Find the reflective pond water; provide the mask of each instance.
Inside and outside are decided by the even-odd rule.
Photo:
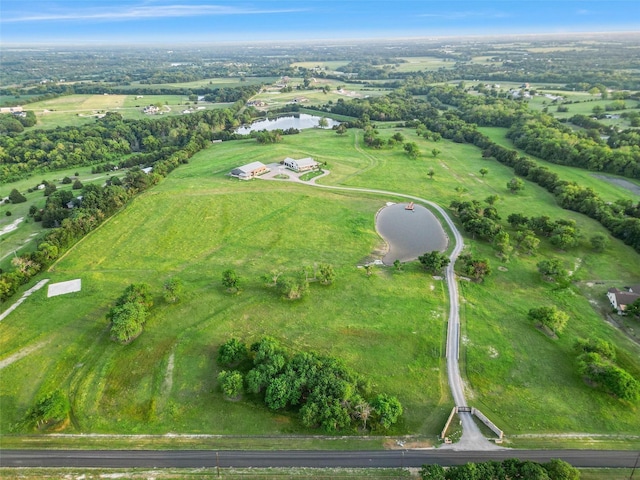
[[[255,131],[265,130],[270,131],[278,129],[286,130],[290,128],[294,128],[300,130],[318,127],[318,123],[322,117],[305,114],[291,115],[257,121],[248,126],[243,126],[237,129],[235,133],[245,135]],[[328,125],[327,129],[340,124],[340,122],[327,118]]]
[[[376,228],[381,237],[388,243],[389,248],[387,253],[382,260],[385,265],[392,265],[396,259],[402,262],[413,260],[425,253],[435,250],[443,251],[447,248],[448,239],[439,221],[431,211],[421,205],[414,205],[414,210],[406,210],[407,203],[401,203],[387,206],[380,210],[376,217]]]

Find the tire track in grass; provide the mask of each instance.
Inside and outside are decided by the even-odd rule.
[[[1,360],[0,361],[0,370],[23,358],[46,345],[49,341],[42,341],[42,342],[26,347],[12,355]]]

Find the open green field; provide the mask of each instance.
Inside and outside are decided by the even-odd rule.
[[[450,60],[446,61],[444,59],[436,57],[425,56],[423,57],[400,57],[407,62],[401,63],[395,69],[396,71],[401,72],[433,71],[442,68],[454,68],[455,62]]]
[[[331,79],[312,79],[309,89],[297,90],[296,87],[302,83],[302,79],[294,78],[288,83],[293,87],[293,91],[289,92],[282,92],[280,88],[271,87],[264,90],[251,98],[251,100],[258,101],[263,101],[270,108],[281,108],[289,104],[295,103],[301,106],[310,105],[321,105],[325,104],[329,101],[337,102],[339,99],[346,100],[353,98],[375,97],[387,94],[388,90],[380,88],[363,87],[361,84],[350,84]],[[328,85],[331,89],[329,93],[325,93],[320,89]],[[337,89],[339,86],[344,88],[340,94]]]
[[[318,69],[322,69],[330,71],[334,71],[339,67],[347,65],[350,61],[316,61],[296,62],[292,63],[291,67],[295,68]]]
[[[189,101],[187,96],[183,95],[69,95],[25,105],[25,109],[34,111],[38,121],[34,128],[55,128],[59,126],[69,126],[86,124],[95,122],[100,115],[108,111],[114,111],[119,113],[126,119],[135,119],[150,118],[142,111],[145,106],[152,104],[161,104],[163,115],[171,115],[182,114],[184,109],[203,107],[207,109],[228,107],[229,103],[215,104],[204,102],[196,103]]]
[[[73,180],[79,179],[84,185],[94,183],[102,185],[111,176],[122,176],[125,172],[91,174],[92,167],[85,166],[41,174],[35,174],[29,178],[0,186],[0,198],[5,198],[14,187],[27,198],[27,202],[16,204],[0,203],[0,230],[19,220],[18,228],[8,233],[0,234],[0,267],[6,271],[10,270],[12,256],[34,250],[36,246],[38,235],[45,231],[41,225],[28,216],[30,206],[35,205],[38,209],[44,208],[46,200],[41,189],[28,192],[29,188],[34,188],[44,180],[55,183],[58,189],[65,190],[72,190],[72,184],[62,184],[61,181],[66,175]],[[11,212],[11,216],[7,216],[7,212]]]
[[[544,241],[537,256],[515,256],[503,266],[486,243],[468,241],[471,250],[490,258],[494,272],[483,285],[461,282],[463,333],[462,366],[467,378],[469,404],[480,408],[508,434],[570,432],[636,434],[640,429],[639,406],[626,404],[585,385],[577,373],[572,345],[577,338],[589,336],[615,341],[620,365],[640,378],[640,347],[604,321],[597,307],[608,287],[636,283],[640,277],[640,255],[613,238],[605,254],[597,254],[587,247],[588,236],[606,230],[587,217],[558,208],[552,195],[530,182],[519,196],[507,193],[506,182],[514,175],[510,169],[481,156],[481,151],[471,145],[426,141],[410,130],[379,124],[381,138],[388,138],[399,129],[425,153],[411,161],[400,147],[372,150],[363,146],[362,131],[350,130],[346,136],[315,129],[283,138],[280,144],[263,146],[252,140],[219,143],[200,153],[77,245],[47,275],[52,282],[82,278],[82,292],[48,299],[43,288],[0,324],[0,346],[6,357],[33,347],[36,351],[2,369],[0,428],[3,432],[20,419],[36,395],[60,387],[69,393],[74,408],[70,432],[154,433],[185,432],[236,434],[309,433],[287,412],[271,413],[249,401],[225,402],[216,387],[215,348],[232,335],[251,341],[270,334],[295,351],[308,349],[342,358],[350,367],[371,379],[377,390],[397,395],[405,408],[404,421],[391,433],[433,435],[439,432],[451,406],[444,368],[443,349],[447,306],[445,286],[411,263],[400,274],[381,267],[369,278],[356,265],[382,245],[374,229],[374,212],[393,197],[335,192],[281,182],[259,180],[243,183],[225,176],[231,168],[254,160],[269,163],[288,157],[310,156],[327,164],[331,174],[318,183],[394,191],[429,198],[445,206],[455,199],[482,199],[494,193],[503,197],[497,206],[503,219],[515,212],[576,220],[585,237],[582,245],[568,252],[558,252]],[[105,313],[127,284],[142,281],[150,283],[157,296],[153,314],[141,337],[123,347],[109,341]],[[312,283],[309,297],[298,303],[283,302],[258,279],[275,266],[292,269],[317,262],[331,262],[338,273],[336,284],[326,288]],[[571,314],[567,330],[557,339],[549,338],[531,325],[525,315],[529,308],[552,304]],[[535,264],[543,258],[560,258],[573,272],[577,287],[560,292],[540,280]],[[160,298],[161,283],[173,276],[183,279],[187,288],[182,303],[168,306]],[[225,268],[234,268],[246,282],[242,294],[233,297],[223,291],[219,279]],[[477,172],[483,167],[490,169],[485,179]],[[442,151],[436,159],[429,152],[435,147]],[[436,171],[433,181],[426,175],[430,167]]]
[[[148,89],[159,88],[195,88],[204,87],[227,88],[236,87],[246,85],[269,84],[277,80],[277,77],[220,77],[205,79],[189,82],[154,84],[142,84],[138,82],[131,82],[130,89],[142,88]],[[128,88],[126,86],[118,88]]]

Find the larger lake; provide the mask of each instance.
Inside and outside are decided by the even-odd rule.
[[[273,119],[268,119],[257,121],[248,126],[243,126],[237,129],[235,133],[245,135],[255,131],[265,130],[270,131],[278,129],[285,130],[292,128],[300,130],[318,127],[319,122],[322,117],[306,114],[297,114],[278,117]],[[327,118],[328,126],[323,128],[331,128],[340,124],[340,122]]]
[[[407,203],[390,205],[380,210],[376,217],[376,228],[381,237],[388,243],[389,250],[382,260],[385,265],[392,265],[396,259],[402,262],[414,260],[425,253],[436,250],[443,251],[447,248],[448,239],[438,219],[427,208],[415,204],[413,210],[406,210]]]

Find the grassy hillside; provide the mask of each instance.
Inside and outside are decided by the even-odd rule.
[[[378,390],[397,395],[405,407],[405,418],[396,433],[436,434],[451,407],[442,358],[447,304],[444,286],[412,264],[400,273],[378,268],[370,279],[356,265],[381,245],[374,229],[374,214],[389,198],[325,191],[302,185],[256,180],[244,183],[225,176],[232,167],[257,160],[267,162],[312,155],[332,172],[318,183],[390,190],[429,198],[445,206],[455,199],[482,199],[494,193],[503,197],[497,206],[503,220],[512,212],[575,219],[585,236],[579,248],[560,253],[543,240],[537,256],[514,256],[504,267],[487,244],[466,240],[471,250],[490,258],[494,272],[482,286],[462,281],[463,361],[470,405],[478,406],[508,434],[534,432],[636,433],[640,428],[638,406],[626,404],[585,385],[576,372],[573,344],[577,337],[595,336],[616,342],[620,364],[640,378],[640,348],[604,320],[599,309],[608,285],[622,286],[640,280],[640,256],[614,238],[604,254],[595,254],[588,246],[588,236],[606,230],[587,217],[560,209],[550,194],[530,182],[519,195],[509,194],[505,186],[513,171],[483,157],[475,147],[443,141],[430,143],[403,128],[406,139],[417,142],[423,154],[411,161],[400,147],[371,150],[362,145],[362,131],[351,130],[343,138],[330,131],[310,130],[265,147],[253,141],[223,142],[203,151],[79,244],[55,266],[49,277],[54,281],[83,278],[83,292],[47,300],[45,290],[37,293],[0,324],[0,349],[10,355],[34,345],[38,350],[2,370],[0,427],[4,432],[32,403],[34,395],[60,386],[69,392],[74,412],[71,430],[109,432],[162,432],[259,433],[301,432],[300,424],[286,412],[273,414],[248,401],[226,402],[216,388],[215,348],[231,335],[252,341],[268,333],[296,351],[309,349],[343,358],[350,367],[371,379]],[[157,296],[153,315],[141,337],[126,347],[109,342],[105,312],[128,283],[150,282]],[[258,277],[276,266],[291,270],[316,262],[331,262],[339,273],[335,285],[326,288],[313,283],[309,297],[298,303],[286,302],[264,287]],[[571,314],[567,329],[557,340],[540,333],[526,318],[528,308],[553,304]],[[562,292],[541,281],[534,265],[544,258],[560,258],[574,273],[575,286]],[[161,284],[170,277],[181,277],[187,288],[182,303],[168,306],[160,298]],[[235,296],[225,293],[220,285],[221,272],[232,267],[246,280],[242,294]],[[379,125],[382,138],[389,138],[397,129],[392,125]],[[611,194],[625,196],[627,191],[611,185]],[[484,179],[478,172],[483,166],[490,170]],[[426,175],[430,167],[436,171],[433,180]],[[436,158],[430,152],[434,147],[442,151]]]

